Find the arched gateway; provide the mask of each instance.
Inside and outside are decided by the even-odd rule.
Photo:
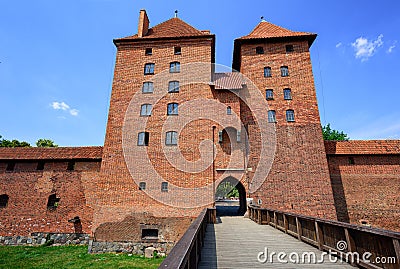
[[[216,189],[215,198],[216,199],[217,215],[244,215],[246,211],[247,204],[246,199],[246,190],[243,184],[237,179],[231,176],[229,176],[220,182]],[[238,195],[238,200],[233,198],[233,200],[228,197],[233,191],[234,193],[236,188]]]

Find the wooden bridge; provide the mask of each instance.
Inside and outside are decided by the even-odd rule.
[[[400,233],[339,222],[320,219],[250,206],[248,210],[250,219],[242,216],[230,217],[216,217],[216,209],[205,209],[192,224],[159,268],[269,268],[354,268],[350,265],[362,268],[381,268],[400,269],[400,251]]]

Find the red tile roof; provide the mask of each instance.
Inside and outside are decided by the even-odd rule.
[[[308,36],[316,36],[316,34],[314,34],[306,32],[295,32],[284,28],[265,21],[261,21],[253,30],[250,34],[249,34],[238,39],[253,39],[268,38],[287,37]]]
[[[352,140],[350,141],[325,141],[326,154],[330,155],[339,154],[347,155],[370,154],[400,154],[400,140]]]
[[[239,72],[227,72],[225,73],[214,73],[213,78],[213,82],[215,86],[215,89],[242,89],[245,82],[244,83],[243,75]]]
[[[168,20],[153,27],[149,29],[147,34],[141,38],[139,38],[137,34],[119,39],[116,40],[120,40],[144,39],[148,38],[171,38],[182,37],[205,36],[209,36],[210,32],[206,30],[202,31],[196,29],[190,25],[178,18],[172,18]]]
[[[99,146],[93,146],[91,147],[66,147],[46,148],[34,147],[26,148],[22,147],[16,148],[0,148],[0,159],[5,160],[27,160],[50,159],[101,159],[103,147]]]

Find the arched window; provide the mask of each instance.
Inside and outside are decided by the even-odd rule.
[[[147,132],[139,132],[138,137],[137,145],[140,146],[148,146],[149,140],[149,133]]]
[[[152,111],[152,105],[150,104],[145,104],[141,105],[140,117],[141,116],[150,116]]]
[[[294,122],[295,120],[294,110],[286,110],[286,120],[289,122]]]
[[[170,93],[174,93],[179,92],[179,81],[171,81],[169,82],[168,91]]]
[[[279,69],[281,69],[281,75],[282,77],[286,77],[289,76],[288,66],[283,66]]]
[[[264,77],[272,77],[271,68],[272,67],[264,67]]]
[[[166,137],[165,144],[168,145],[177,145],[177,142],[178,136],[177,132],[173,131],[170,131],[166,133]]]
[[[59,204],[60,198],[55,194],[51,194],[48,199],[47,208],[47,209],[52,210],[53,208],[53,210],[57,208]]]
[[[1,195],[0,196],[0,208],[6,208],[8,204],[9,196],[7,194],[3,194]]]
[[[167,106],[167,115],[178,115],[178,103],[169,103]]]
[[[144,82],[142,88],[142,93],[153,93],[153,82]]]
[[[227,115],[231,115],[232,114],[232,110],[230,106],[228,106],[227,109]]]
[[[290,88],[286,88],[283,90],[284,96],[284,100],[290,100],[292,99],[291,90]]]
[[[180,71],[180,62],[172,62],[171,61],[170,66],[169,72],[172,73],[179,73]]]
[[[147,75],[154,74],[154,72],[155,64],[153,63],[146,63],[144,67],[144,75]]]

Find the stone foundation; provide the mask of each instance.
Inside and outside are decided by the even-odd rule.
[[[128,242],[98,242],[90,240],[88,249],[89,253],[106,253],[110,252],[121,253],[131,253],[135,255],[144,255],[147,248],[154,248],[154,252],[155,250],[159,256],[164,256],[168,254],[174,246],[174,242],[152,243],[144,243],[138,242],[136,243],[132,242],[126,243]]]
[[[32,233],[31,236],[0,236],[0,245],[10,245],[14,246],[21,245],[30,245],[34,246],[47,244],[50,245],[88,245],[90,236],[87,234],[79,234],[71,233],[67,234],[53,233]]]

